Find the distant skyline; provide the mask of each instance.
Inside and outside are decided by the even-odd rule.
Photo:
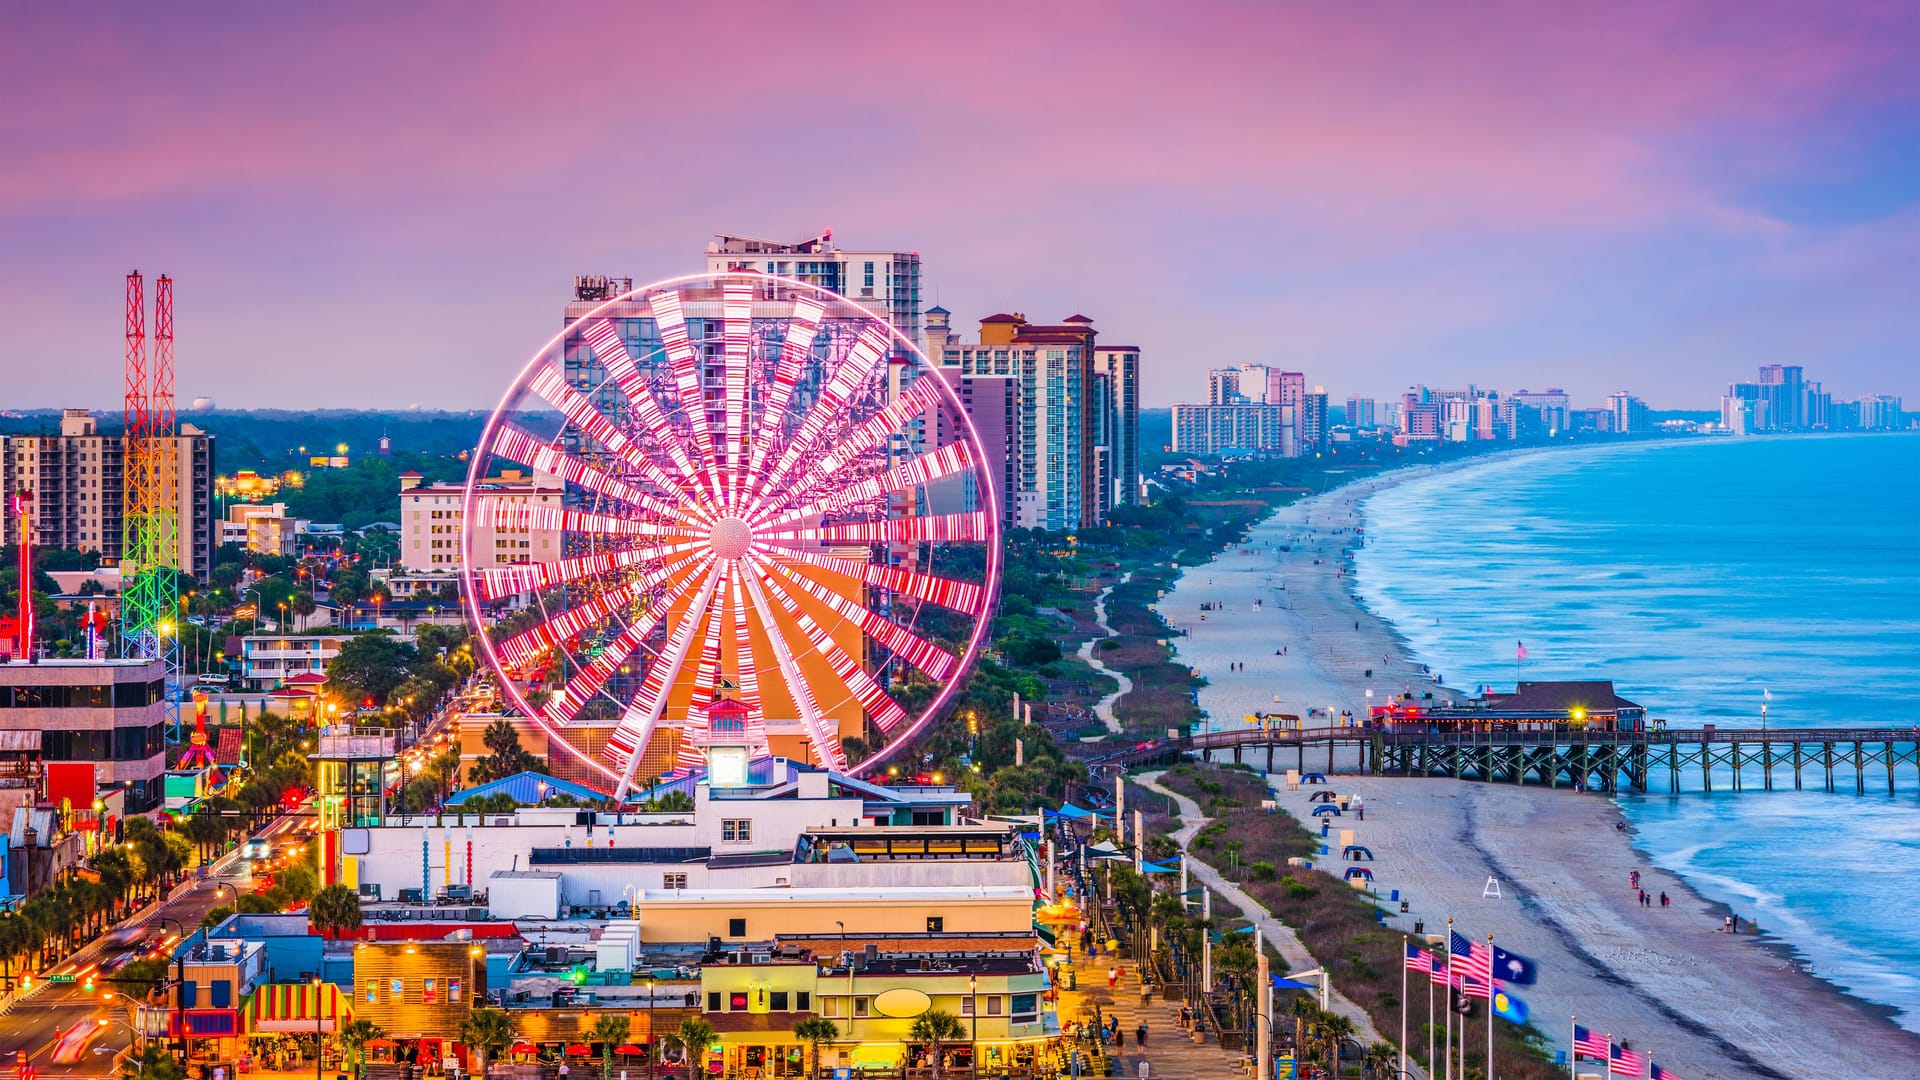
[[[210,395],[223,407],[490,407],[534,348],[555,331],[575,273],[662,277],[697,271],[716,230],[795,240],[831,227],[844,247],[920,250],[927,301],[951,308],[958,328],[1003,309],[1050,321],[1084,310],[1105,338],[1143,347],[1143,404],[1204,399],[1206,368],[1260,362],[1300,370],[1334,396],[1391,397],[1411,383],[1566,389],[1583,405],[1625,388],[1659,408],[1708,409],[1763,362],[1799,363],[1838,398],[1883,391],[1920,399],[1920,17],[1912,3],[1539,5],[973,4],[936,8],[580,4],[565,7],[470,4],[8,6],[0,20],[0,363],[8,377],[0,408],[102,406],[120,394],[122,275],[132,268],[177,279],[179,399]]]

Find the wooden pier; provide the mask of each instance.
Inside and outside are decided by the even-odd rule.
[[[1428,776],[1609,791],[1772,790],[1879,791],[1896,792],[1903,777],[1920,786],[1920,728],[1722,729],[1661,729],[1650,732],[1610,732],[1573,729],[1455,733],[1383,730],[1367,726],[1307,729],[1242,729],[1151,741],[1088,760],[1091,766],[1125,767],[1195,755],[1275,768],[1318,769],[1324,753],[1326,771],[1333,771],[1339,748],[1353,748],[1360,770],[1378,775]]]

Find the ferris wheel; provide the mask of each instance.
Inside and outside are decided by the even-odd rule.
[[[634,781],[706,767],[723,749],[738,761],[776,754],[861,774],[884,762],[943,713],[986,637],[1001,567],[997,473],[950,382],[906,338],[864,304],[802,282],[746,272],[671,279],[618,295],[576,316],[529,360],[488,420],[470,464],[457,521],[464,598],[484,656],[509,703],[549,735],[549,747],[583,760],[625,794]],[[845,740],[858,737],[872,752],[850,767]]]

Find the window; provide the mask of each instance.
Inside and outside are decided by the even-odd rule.
[[[836,996],[829,996],[821,999],[821,1015],[825,1017],[837,1017],[841,1015],[841,998]],[[806,1007],[803,1002],[801,1007],[804,1011]]]
[[[747,934],[745,918],[730,918],[728,922],[728,935],[731,937],[743,937]]]
[[[858,1018],[864,1018],[871,1015],[870,1007],[871,1001],[870,997],[860,996],[854,998],[854,1004],[853,1017]]]
[[[743,842],[751,840],[751,819],[722,819],[722,840],[729,842]]]
[[[986,1007],[986,1015],[991,1017],[1003,1015],[1004,998],[998,995],[990,995],[985,999]]]
[[[789,993],[785,991],[771,991],[769,997],[769,1011],[789,1011]]]
[[[663,874],[663,889],[685,890],[688,886],[688,875],[683,872],[669,872]]]
[[[1038,1021],[1038,995],[1029,993],[1011,995],[1011,1021],[1015,1023],[1033,1023]]]
[[[812,1005],[810,992],[804,991],[796,991],[795,996],[796,1001],[795,1009],[802,1012],[811,1011]]]
[[[926,920],[926,929],[928,934],[941,933],[944,929],[944,918],[940,916],[929,916]]]
[[[959,1004],[959,1015],[964,1018],[974,1016],[974,999],[972,995],[968,995],[960,997]]]
[[[743,991],[733,991],[728,994],[728,1011],[741,1012],[747,1011],[749,1007],[747,993]]]
[[[706,1011],[711,1012],[721,1012],[721,995],[719,991],[709,991],[707,994]]]

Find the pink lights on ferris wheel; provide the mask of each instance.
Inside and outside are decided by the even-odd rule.
[[[887,744],[856,771],[875,767],[941,714],[982,643],[1000,565],[995,482],[959,400],[912,345],[858,303],[787,279],[733,274],[670,280],[606,302],[545,345],[505,395],[472,458],[461,528],[470,615],[482,626],[481,649],[516,708],[624,791],[646,754],[649,771],[700,768],[710,747],[743,745],[847,768],[844,734]],[[471,568],[497,536],[557,535],[559,551],[538,560]],[[561,486],[562,498],[515,499],[492,477],[513,468]],[[584,723],[607,725],[605,758],[590,758],[566,729]],[[914,678],[933,683],[932,701],[911,711],[894,694]],[[985,556],[945,558],[964,547],[979,547]]]

